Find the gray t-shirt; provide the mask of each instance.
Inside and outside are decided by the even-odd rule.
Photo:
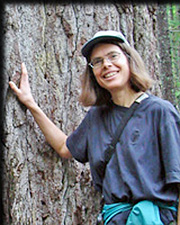
[[[155,96],[151,95],[147,99],[143,100],[126,126],[119,141],[116,146],[115,152],[107,165],[104,180],[101,173],[101,167],[104,162],[104,152],[111,140],[117,126],[121,120],[123,115],[129,109],[127,108],[113,104],[110,106],[103,106],[91,107],[84,119],[77,129],[67,138],[67,145],[74,158],[80,162],[84,163],[89,162],[94,185],[97,190],[101,191],[107,204],[118,202],[126,202],[135,203],[142,200],[160,201],[172,204],[178,201],[178,189],[176,184],[180,182],[180,116],[171,103]],[[161,216],[165,224],[167,224],[174,219],[170,210],[161,210]],[[112,219],[115,220],[119,217],[118,221],[126,221],[128,212],[121,214]],[[115,222],[108,224],[116,224]]]

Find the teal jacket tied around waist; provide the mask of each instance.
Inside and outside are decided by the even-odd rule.
[[[164,208],[170,209],[176,211],[177,211],[177,207],[168,205],[160,202],[153,202],[146,200],[142,201],[141,201],[134,205],[130,203],[123,203],[105,204],[103,208],[102,212],[104,223],[104,225],[108,225],[107,224],[113,217],[119,213],[129,210],[131,210],[127,220],[126,225],[132,225],[136,224],[147,225],[151,224],[152,225],[163,225],[163,224],[160,218],[159,207]]]

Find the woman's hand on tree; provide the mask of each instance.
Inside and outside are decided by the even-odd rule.
[[[24,62],[23,64],[22,62],[21,67],[21,78],[19,88],[17,86],[13,81],[10,81],[9,84],[11,88],[17,96],[18,98],[27,108],[31,107],[31,105],[35,103],[34,99],[32,95],[28,78],[28,75],[27,70]]]

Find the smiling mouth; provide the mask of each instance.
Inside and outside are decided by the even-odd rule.
[[[108,78],[112,77],[118,73],[117,71],[115,72],[111,72],[103,76],[104,78]]]

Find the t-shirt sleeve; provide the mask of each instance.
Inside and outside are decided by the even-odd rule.
[[[167,108],[163,109],[163,113],[160,125],[160,144],[161,148],[162,156],[166,178],[166,182],[167,184],[172,183],[180,183],[180,116],[179,114],[174,107],[170,104],[169,104]]]
[[[82,163],[84,163],[88,162],[88,152],[87,154],[88,148],[88,140],[89,116],[89,111],[81,123],[74,132],[72,132],[70,136],[67,138],[66,143],[67,146],[73,157],[78,161]]]

